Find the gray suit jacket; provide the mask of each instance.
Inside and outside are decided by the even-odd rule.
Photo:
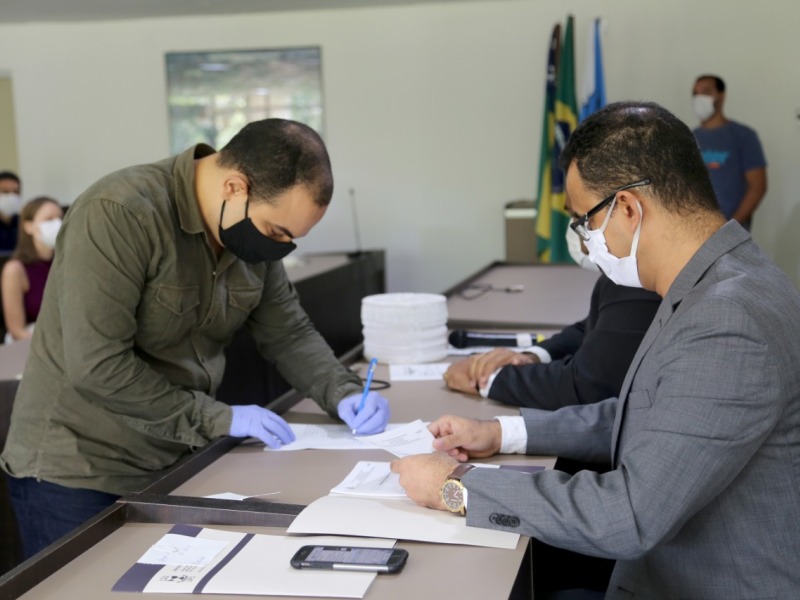
[[[730,221],[705,243],[676,278],[632,362],[618,400],[612,398],[597,404],[566,407],[552,413],[523,408],[528,434],[528,451],[592,460],[611,457],[615,469],[602,475],[584,470],[572,477],[554,470],[532,475],[503,470],[474,469],[462,479],[469,492],[468,525],[511,530],[578,552],[618,559],[606,598],[784,599],[800,597],[800,294],[738,224]]]

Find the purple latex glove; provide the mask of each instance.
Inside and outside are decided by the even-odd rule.
[[[363,393],[358,393],[345,398],[338,404],[338,415],[357,435],[371,435],[383,432],[390,417],[389,401],[376,392],[369,392],[362,410],[357,412]]]
[[[232,410],[232,420],[229,435],[236,437],[253,437],[257,438],[273,449],[280,447],[295,440],[295,435],[286,421],[273,412],[262,407],[254,405],[233,405]]]

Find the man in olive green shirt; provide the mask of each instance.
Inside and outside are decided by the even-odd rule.
[[[290,384],[361,435],[382,432],[389,416],[388,402],[373,391],[360,411],[361,381],[342,366],[306,316],[279,260],[296,247],[291,240],[304,236],[322,218],[332,195],[333,183],[329,159],[323,141],[308,127],[288,120],[270,119],[249,124],[220,152],[201,144],[161,162],[128,168],[102,178],[76,200],[65,218],[24,374],[15,402],[8,439],[0,464],[7,474],[27,556],[32,555],[124,494],[140,489],[184,454],[222,435],[255,436],[273,448],[295,439],[283,418],[257,405],[231,407],[213,399],[225,367],[224,348],[243,324],[249,328],[263,357],[274,364]]]

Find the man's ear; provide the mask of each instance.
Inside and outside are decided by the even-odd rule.
[[[236,172],[232,172],[226,176],[223,182],[223,197],[229,200],[241,198],[246,198],[249,192],[249,187],[246,177],[240,173]]]
[[[642,213],[640,209],[641,203],[635,195],[628,191],[622,191],[617,194],[617,199],[615,209],[624,220],[624,227],[632,232],[634,232],[639,224],[642,217]]]

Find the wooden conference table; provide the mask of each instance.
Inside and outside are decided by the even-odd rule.
[[[138,557],[176,522],[272,534],[282,533],[302,506],[323,495],[339,482],[358,460],[390,460],[392,456],[380,450],[263,452],[260,444],[239,444],[225,437],[180,463],[147,489],[122,500],[74,533],[0,579],[0,598],[17,596],[29,588],[22,598],[121,598],[126,594],[110,592],[112,585]],[[521,587],[530,590],[530,583],[523,580],[531,569],[519,567],[524,562],[527,540],[523,537],[515,550],[505,550],[401,541],[397,544],[408,549],[411,557],[401,576],[377,578],[366,598],[384,599],[407,598],[410,592],[420,598],[440,598],[443,594],[461,598],[505,598]],[[515,409],[487,400],[446,391],[441,381],[429,382],[397,382],[383,392],[392,402],[392,422],[404,422],[419,418],[429,420],[447,412],[480,418],[517,413]],[[559,286],[567,290],[582,286],[586,306],[547,322],[543,320],[484,321],[494,328],[526,326],[555,326],[585,317],[592,280],[587,282],[579,268],[570,268],[554,281],[552,267],[528,266],[518,273],[547,273],[547,286],[523,284],[529,292]],[[309,400],[288,393],[268,405],[292,422],[333,422]],[[264,500],[235,501],[206,499],[202,496],[228,491],[244,495],[281,492]],[[496,456],[490,462],[554,464],[549,457]],[[519,314],[537,300],[515,291]],[[493,269],[503,270],[505,265],[497,264],[479,273],[479,277],[491,276]],[[379,366],[375,379],[387,379],[387,369]],[[360,356],[357,349],[343,360],[347,365]],[[494,316],[511,314],[505,305]]]

